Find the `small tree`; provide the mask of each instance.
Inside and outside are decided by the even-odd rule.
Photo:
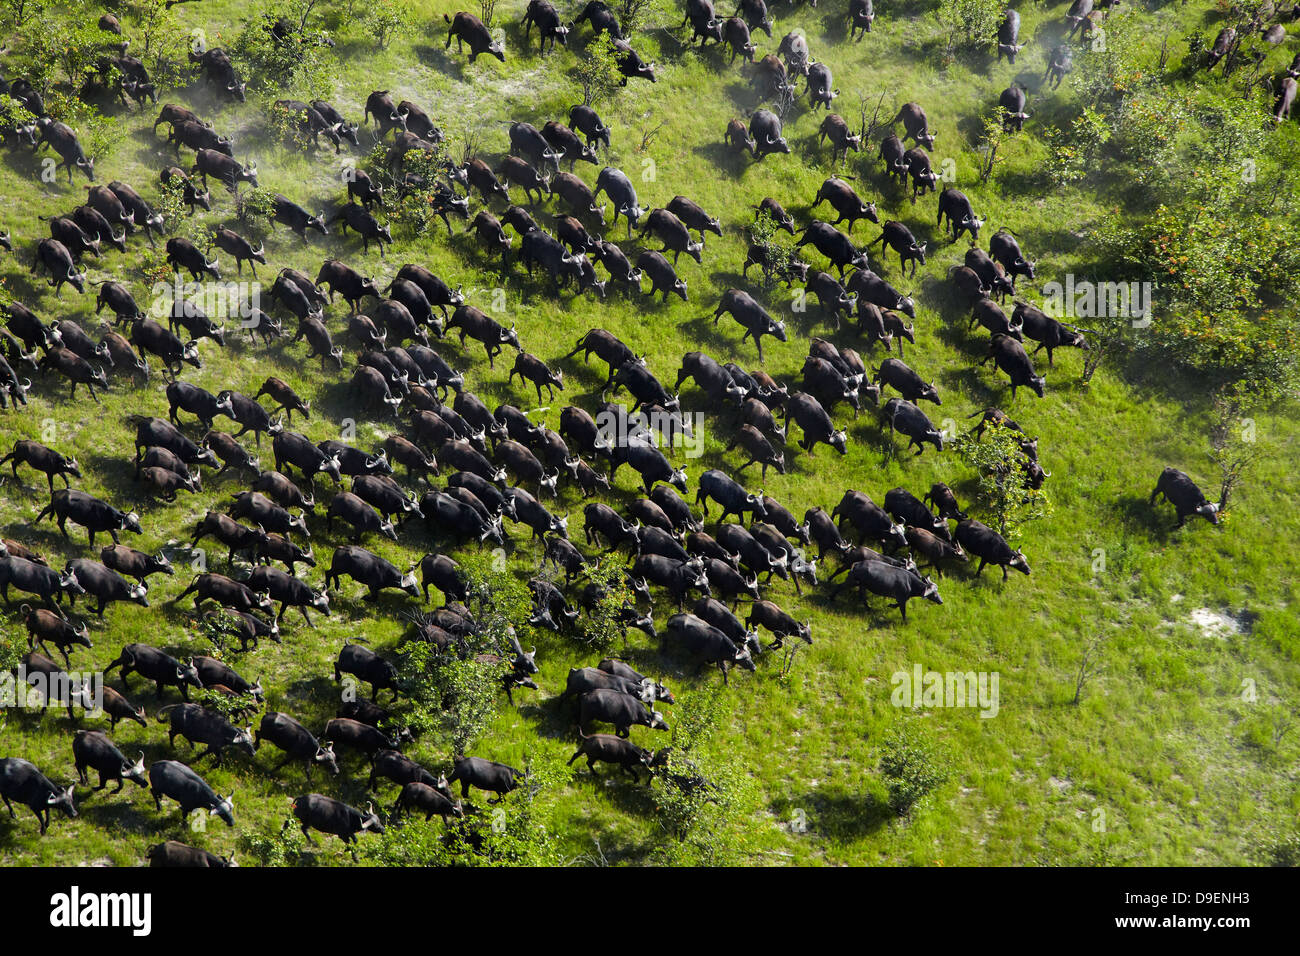
[[[394,37],[406,31],[410,12],[406,5],[398,0],[372,0],[367,6],[361,20],[361,25],[367,35],[373,37],[380,49],[385,49]]]
[[[1083,365],[1080,383],[1087,386],[1101,365],[1108,360],[1111,354],[1121,350],[1130,321],[1126,315],[1113,317],[1099,317],[1092,320],[1092,328],[1084,331],[1088,337],[1088,347],[1083,356]]]
[[[40,20],[50,4],[50,0],[3,0],[0,6],[4,14],[4,22],[8,28],[7,33],[26,27],[29,19]]]
[[[1253,468],[1261,456],[1261,450],[1257,440],[1255,420],[1249,416],[1253,402],[1249,394],[1240,387],[1223,389],[1216,395],[1214,403],[1214,420],[1210,432],[1210,456],[1220,473],[1220,487],[1219,504],[1221,511],[1227,512],[1232,491],[1248,471]]]
[[[1050,151],[1046,165],[1049,181],[1056,186],[1061,186],[1082,180],[1094,169],[1099,151],[1109,138],[1111,131],[1103,114],[1089,107],[1085,107],[1067,128],[1049,127],[1043,132]]]
[[[278,829],[262,828],[241,830],[237,842],[237,849],[263,867],[285,867],[297,865],[298,858],[306,845],[298,820],[289,812]]]
[[[414,642],[399,667],[399,679],[410,702],[409,723],[413,731],[439,731],[449,736],[452,754],[463,754],[481,736],[498,712],[502,672],[500,663],[486,658],[508,658],[515,633],[513,621],[526,621],[529,599],[526,590],[510,574],[467,562],[463,566],[471,595],[471,605],[477,625],[456,649],[441,649],[430,643]]]
[[[977,169],[980,183],[985,185],[992,176],[998,160],[998,154],[1006,135],[1004,120],[1004,111],[1000,106],[995,115],[984,118],[982,131],[976,149],[978,157]]]
[[[327,95],[333,85],[326,59],[328,51],[324,35],[310,36],[302,32],[315,0],[299,0],[282,7],[268,10],[259,17],[250,18],[230,48],[231,58],[248,70],[247,81],[251,89],[267,94],[281,95],[293,88],[305,89],[308,98]],[[299,24],[296,35],[280,40],[272,30],[281,18]]]
[[[1104,643],[1104,637],[1096,634],[1085,646],[1082,653],[1080,664],[1075,676],[1075,692],[1071,701],[1072,705],[1079,705],[1083,691],[1087,683],[1103,669],[1099,660]]]
[[[594,653],[604,653],[613,647],[615,640],[626,633],[625,625],[621,621],[621,613],[624,606],[631,599],[631,590],[627,583],[623,565],[611,556],[605,556],[588,568],[589,579],[599,590],[600,595],[594,607],[589,608],[578,620],[578,635],[583,644]]]
[[[722,865],[745,856],[750,834],[744,824],[758,810],[758,800],[752,784],[736,766],[734,761],[712,751],[711,738],[724,719],[731,699],[720,682],[708,689],[685,696],[676,708],[670,746],[659,752],[654,773],[658,780],[652,791],[658,823],[670,840],[659,847],[657,855],[664,863],[686,865]]]
[[[944,61],[951,61],[960,52],[976,51],[988,48],[996,37],[998,28],[1003,16],[1004,5],[1001,0],[941,0],[935,13],[944,35]]]
[[[275,192],[262,186],[241,191],[237,196],[235,203],[235,215],[246,231],[256,238],[263,237],[270,232],[271,217],[273,216]]]
[[[886,783],[890,807],[900,816],[907,816],[930,793],[947,781],[948,774],[943,765],[947,757],[912,721],[906,720],[891,727],[882,742],[879,769]]]
[[[658,25],[673,7],[665,0],[619,0],[616,11],[619,22],[625,35],[629,36],[642,28],[648,28]]]
[[[775,222],[766,210],[759,210],[749,231],[751,243],[763,254],[764,285],[770,287],[774,284],[775,278],[788,274],[796,254],[793,242],[777,227]]]
[[[441,174],[448,161],[446,143],[437,143],[434,149],[412,149],[402,157],[402,171],[412,174],[412,178],[397,190],[399,198],[390,212],[391,221],[408,226],[415,235],[423,236],[443,225],[437,210],[442,207],[439,192]],[[386,148],[381,144],[376,147],[369,164],[372,177],[379,181],[390,177],[385,167],[388,158]]]
[[[583,104],[593,106],[611,98],[620,87],[622,78],[618,68],[616,52],[613,39],[607,31],[588,44],[574,72],[583,93]]]
[[[983,503],[995,516],[1000,535],[1009,539],[1014,539],[1023,523],[1048,515],[1052,509],[1045,491],[1029,488],[1029,460],[1018,443],[1026,437],[1019,432],[997,423],[990,423],[980,440],[969,434],[957,438],[953,444],[954,450],[975,469],[978,479],[978,494]]]

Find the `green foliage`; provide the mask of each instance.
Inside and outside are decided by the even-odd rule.
[[[410,6],[401,0],[370,0],[358,22],[361,29],[367,37],[374,39],[380,49],[386,49],[394,38],[405,33],[411,14]]]
[[[274,210],[274,191],[265,187],[242,189],[235,200],[235,216],[244,228],[246,237],[260,238],[266,236],[271,231],[271,220]]]
[[[882,740],[879,770],[886,783],[890,807],[901,816],[907,816],[929,794],[946,782],[949,775],[945,765],[949,759],[948,755],[925,734],[913,720],[905,720],[892,726]]]
[[[450,651],[439,652],[436,646],[424,642],[411,645],[399,671],[404,692],[410,696],[409,724],[414,732],[442,731],[449,736],[453,753],[462,754],[483,733],[497,713],[500,669],[497,665],[459,657]],[[486,644],[471,638],[471,647],[479,653],[486,651]]]
[[[258,705],[252,695],[244,695],[230,696],[217,691],[206,689],[195,690],[194,700],[209,710],[214,711],[236,724],[243,724],[250,707],[255,709]]]
[[[98,13],[85,4],[72,11],[65,11],[63,16],[44,19],[39,29],[32,29],[33,24],[29,22],[23,31],[24,51],[31,59],[30,73],[33,83],[39,87],[48,87],[57,77],[74,90],[80,90],[87,73],[108,44],[108,35],[98,29]]]
[[[622,77],[618,69],[614,41],[607,31],[588,43],[580,58],[574,74],[582,91],[584,104],[594,106],[611,99],[621,86]]]
[[[7,94],[0,94],[0,126],[7,128],[28,125],[36,119],[35,115],[29,111],[23,103],[13,99]]]
[[[27,651],[27,642],[25,634],[20,633],[18,629],[6,625],[0,627],[0,673],[16,669],[22,657]]]
[[[418,187],[403,187],[401,197],[389,211],[391,222],[404,224],[417,236],[423,236],[438,228],[445,228],[442,220],[435,211],[437,189],[447,158],[445,142],[437,144],[434,150],[416,149],[408,151],[402,159],[402,172],[411,174],[424,183]],[[390,178],[386,171],[387,149],[379,143],[368,160],[372,177],[378,183]]]
[[[1287,832],[1271,832],[1263,842],[1260,848],[1261,854],[1268,865],[1276,867],[1295,867],[1300,866],[1300,829],[1293,829]]]
[[[765,287],[771,288],[780,276],[787,274],[796,255],[793,239],[781,230],[766,210],[759,210],[749,230],[750,242],[765,254],[764,277]]]
[[[1295,293],[1300,275],[1300,249],[1288,224],[1263,215],[1243,215],[1241,209],[1202,210],[1199,214],[1161,206],[1149,221],[1129,226],[1116,219],[1098,232],[1097,243],[1105,259],[1134,274],[1153,277],[1159,284],[1159,303],[1152,326],[1140,332],[1142,340],[1183,367],[1210,375],[1211,385],[1245,378],[1278,395],[1295,385],[1300,350],[1300,325],[1293,309],[1285,305],[1275,308],[1262,304],[1274,299],[1285,301]]]
[[[1110,138],[1111,130],[1103,114],[1090,107],[1084,107],[1066,129],[1050,126],[1043,131],[1049,149],[1046,171],[1052,185],[1057,187],[1081,181],[1092,172],[1100,150]]]
[[[190,83],[193,75],[188,56],[192,39],[181,27],[172,8],[168,6],[167,0],[141,0],[136,9],[140,49],[133,51],[145,65],[153,82],[160,93],[178,88]]]
[[[306,120],[306,110],[295,112],[277,102],[272,104],[268,111],[268,126],[275,139],[300,152],[309,148],[313,142]]]
[[[1108,144],[1113,151],[1112,158],[1128,170],[1133,182],[1147,187],[1173,178],[1177,167],[1171,162],[1179,136],[1185,129],[1188,119],[1183,103],[1177,98],[1160,90],[1131,97],[1122,110],[1112,115],[1112,134]]]
[[[186,212],[187,208],[183,202],[184,192],[184,184],[178,179],[172,179],[165,183],[161,183],[154,206],[155,211],[163,216],[163,229],[170,235],[185,233],[187,238],[195,238],[191,233],[199,231],[193,224],[192,217],[187,224]],[[188,229],[182,228],[189,225]]]
[[[51,4],[51,0],[0,0],[0,22],[4,26],[6,34],[24,29],[44,20]]]
[[[162,249],[146,248],[141,250],[139,257],[139,271],[146,285],[152,286],[161,283],[167,283],[173,272],[171,265],[167,262],[165,253]]]
[[[1145,28],[1142,19],[1128,9],[1113,10],[1104,21],[1102,29],[1089,40],[1081,53],[1075,56],[1075,67],[1070,76],[1070,85],[1087,104],[1119,110],[1129,96],[1152,83],[1154,79],[1139,61]]]
[[[675,15],[676,10],[669,0],[619,0],[614,10],[625,35],[630,36],[641,30],[662,26]]]
[[[237,844],[240,853],[248,857],[260,867],[283,867],[296,865],[306,843],[296,818],[290,812],[278,828],[245,829],[240,831]]]
[[[597,562],[589,564],[589,580],[601,589],[602,595],[593,608],[585,609],[578,619],[578,639],[593,653],[604,654],[612,648],[616,640],[624,636],[625,630],[619,619],[620,612],[625,602],[631,600],[631,590],[626,581],[623,565],[612,556],[604,556]]]
[[[513,622],[527,620],[530,601],[526,589],[513,576],[480,563],[468,562],[462,565],[471,594],[472,610],[478,625],[475,633],[466,637],[464,649],[439,651],[434,645],[419,642],[409,645],[409,652],[399,666],[399,678],[410,702],[409,723],[414,732],[440,732],[448,738],[452,754],[466,754],[497,715],[504,664],[477,660],[478,655],[510,656],[510,640],[517,636]]]
[[[1210,432],[1210,457],[1220,473],[1219,505],[1221,510],[1220,522],[1225,521],[1233,490],[1243,477],[1254,468],[1264,452],[1258,437],[1255,419],[1251,416],[1268,400],[1277,396],[1277,383],[1272,380],[1258,381],[1243,379],[1217,393],[1214,404],[1214,419]]]
[[[987,116],[982,119],[982,127],[979,139],[976,145],[976,153],[979,158],[977,164],[979,180],[982,184],[987,183],[992,176],[1000,158],[999,153],[1008,134],[1004,122],[1004,112],[1000,107],[993,116]]]
[[[1025,435],[1005,426],[990,422],[980,439],[968,434],[957,437],[952,444],[953,450],[974,469],[977,475],[977,492],[982,506],[990,512],[1000,533],[1014,544],[1024,524],[1051,514],[1051,503],[1045,491],[1027,487],[1029,460],[1021,450],[1019,442]]]
[[[530,763],[518,787],[496,805],[480,809],[468,808],[465,817],[444,826],[437,816],[429,823],[414,815],[402,821],[390,821],[384,834],[362,839],[358,854],[363,864],[389,866],[555,866],[561,862],[547,800],[571,775],[559,757]]]
[[[995,41],[1005,6],[1000,0],[939,0],[935,15],[943,36],[943,57],[946,62],[951,62],[957,54],[985,50]]]
[[[329,47],[323,44],[324,35],[304,31],[279,41],[270,30],[281,16],[296,25],[304,25],[314,0],[297,0],[290,3],[265,9],[260,15],[250,17],[229,50],[232,59],[247,71],[244,78],[251,90],[270,96],[285,97],[292,91],[302,91],[301,99],[321,98],[329,94],[332,88],[333,57]]]
[[[730,717],[732,703],[727,689],[716,683],[708,688],[683,697],[673,711],[673,727],[665,766],[656,767],[652,789],[656,818],[668,839],[656,848],[657,861],[670,865],[704,866],[727,865],[743,858],[753,836],[748,823],[757,810],[758,798],[752,782],[734,762],[711,746],[713,735]]]

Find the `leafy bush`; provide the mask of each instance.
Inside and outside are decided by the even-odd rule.
[[[1008,427],[991,422],[979,439],[969,434],[960,436],[952,442],[953,450],[976,470],[978,495],[982,504],[996,519],[997,530],[1013,544],[1023,523],[1050,515],[1051,503],[1043,489],[1035,490],[1026,486],[1029,461],[1019,446],[1019,440],[1027,437]]]
[[[944,59],[949,62],[960,52],[984,50],[994,42],[1002,19],[1005,6],[1002,0],[940,0],[935,14],[944,36]]]
[[[624,566],[611,556],[606,556],[589,566],[589,580],[603,590],[602,597],[578,619],[578,638],[591,652],[603,654],[612,648],[617,638],[622,637],[626,631],[620,621],[620,613],[624,603],[631,599],[631,590],[626,581]]]
[[[296,4],[269,9],[249,19],[229,50],[233,60],[248,71],[245,79],[250,89],[267,95],[284,96],[294,89],[303,91],[302,99],[323,98],[329,94],[333,86],[329,66],[329,47],[324,43],[325,35],[302,33],[279,41],[270,30],[281,17],[296,25],[304,23],[311,6],[301,1]]]
[[[675,7],[667,0],[620,0],[614,9],[625,35],[630,36],[637,31],[663,25],[669,19],[675,15]]]
[[[583,94],[583,104],[594,106],[611,98],[621,87],[622,77],[619,71],[613,39],[606,32],[590,42],[580,56],[575,75]]]
[[[1120,108],[1130,96],[1153,83],[1156,78],[1148,74],[1138,62],[1146,26],[1131,12],[1121,8],[1118,12],[1113,10],[1103,22],[1103,30],[1075,58],[1075,67],[1070,76],[1070,84],[1085,102],[1097,106]]]
[[[423,186],[403,188],[401,197],[390,211],[390,218],[395,223],[401,223],[410,228],[415,235],[422,236],[443,226],[442,218],[435,212],[438,186],[448,159],[445,143],[437,143],[434,150],[415,149],[406,153],[402,161],[402,169],[422,181]],[[380,182],[390,178],[386,170],[387,148],[379,143],[368,159],[372,179]]]
[[[909,720],[892,726],[883,740],[879,768],[888,788],[890,806],[901,816],[906,816],[930,793],[945,783],[948,778],[948,772],[942,765],[948,757]]]
[[[264,237],[271,231],[271,220],[274,210],[274,191],[264,187],[258,187],[243,190],[238,194],[235,205],[235,214],[237,219],[247,231],[245,235],[254,238]]]
[[[498,711],[501,688],[502,663],[477,660],[478,655],[509,656],[511,638],[515,636],[514,622],[528,619],[529,595],[519,582],[504,571],[491,571],[467,561],[462,565],[471,594],[471,608],[478,625],[459,651],[440,651],[433,644],[413,643],[399,667],[399,678],[411,705],[407,721],[414,732],[438,731],[449,736],[452,754],[465,754],[491,723]]]
[[[1101,148],[1109,140],[1111,130],[1103,114],[1086,106],[1067,128],[1049,127],[1043,131],[1049,150],[1046,172],[1051,185],[1058,187],[1083,180],[1094,168]]]
[[[408,6],[400,0],[370,0],[360,18],[359,25],[368,37],[374,39],[380,49],[385,49],[395,37],[405,32],[411,12]]]
[[[83,6],[79,11],[64,16],[45,18],[38,29],[25,29],[23,33],[25,51],[31,59],[29,74],[35,86],[47,88],[58,75],[72,90],[80,90],[88,72],[107,44],[106,35],[97,26],[98,15],[91,12],[89,7]]]
[[[1300,830],[1293,830],[1287,833],[1277,834],[1272,834],[1266,839],[1261,848],[1263,856],[1270,866],[1279,867],[1295,867],[1300,866]]]
[[[763,252],[765,258],[764,273],[765,286],[771,287],[778,277],[787,274],[796,257],[796,252],[793,239],[781,230],[766,210],[760,210],[749,230],[751,243]]]
[[[754,783],[724,754],[716,754],[709,744],[715,729],[726,721],[731,697],[720,683],[685,697],[674,709],[674,721],[665,766],[658,767],[652,789],[654,805],[660,827],[670,839],[655,851],[660,862],[672,865],[727,865],[746,856],[752,838],[751,825],[759,803]]]
[[[273,830],[244,830],[240,832],[237,842],[239,852],[248,856],[261,867],[284,867],[297,865],[298,859],[306,844],[297,820],[290,812],[280,828]]]
[[[1159,281],[1159,303],[1152,326],[1140,331],[1139,342],[1151,346],[1183,367],[1209,375],[1211,386],[1245,378],[1266,394],[1278,395],[1295,386],[1300,348],[1300,321],[1286,303],[1296,292],[1300,268],[1300,249],[1288,225],[1263,215],[1243,215],[1240,209],[1203,210],[1198,213],[1161,206],[1150,222],[1128,227],[1115,220],[1097,234],[1097,243],[1106,261]],[[1284,304],[1276,306],[1262,304],[1271,300]]]
[[[362,839],[358,851],[359,860],[368,865],[397,866],[553,866],[562,863],[542,799],[543,794],[555,791],[570,775],[562,761],[556,758],[527,766],[524,781],[498,804],[482,812],[467,807],[465,817],[446,826],[437,818],[427,823],[415,815],[402,821],[390,820],[384,834]]]
[[[306,111],[293,112],[279,103],[273,103],[268,111],[268,126],[275,139],[298,151],[306,150],[312,146],[312,137],[305,122]]]
[[[1179,136],[1186,127],[1188,119],[1184,104],[1162,91],[1131,97],[1123,110],[1116,113],[1112,121],[1112,133],[1108,145],[1113,149],[1112,160],[1121,164],[1133,182],[1145,186],[1172,179],[1177,166],[1171,161]]]

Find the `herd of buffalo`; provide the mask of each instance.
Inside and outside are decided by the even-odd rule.
[[[571,633],[607,593],[587,572],[608,554],[627,559],[618,624],[659,641],[664,657],[746,672],[786,641],[813,643],[812,629],[770,598],[772,577],[837,598],[846,590],[862,605],[882,597],[906,619],[909,600],[943,603],[934,575],[965,564],[1031,573],[1026,555],[966,511],[947,484],[885,490],[879,501],[855,488],[800,514],[745,480],[745,470],[815,470],[818,444],[845,456],[850,437],[840,411],[874,408],[882,442],[901,434],[918,455],[947,441],[919,403],[942,404],[937,385],[904,361],[903,341],[926,353],[915,301],[884,278],[886,258],[897,255],[899,279],[926,262],[928,248],[904,222],[888,220],[867,246],[851,237],[857,222],[880,223],[875,204],[834,175],[809,200],[837,217],[798,224],[776,198],[765,198],[755,212],[795,240],[792,258],[755,239],[737,270],[805,289],[837,335],[845,318],[870,350],[884,346],[878,365],[828,337],[812,337],[799,376],[787,381],[698,350],[657,371],[614,334],[594,326],[565,354],[536,355],[547,334],[500,324],[449,280],[406,262],[385,286],[333,256],[312,273],[281,266],[266,295],[240,312],[248,350],[280,338],[348,384],[357,415],[391,432],[375,447],[311,439],[294,427],[320,413],[283,378],[269,374],[253,395],[195,384],[205,351],[239,345],[235,329],[182,296],[163,315],[145,311],[126,280],[89,287],[83,264],[167,235],[169,223],[134,187],[116,180],[102,186],[73,129],[49,116],[37,88],[22,78],[0,81],[37,119],[0,131],[10,149],[53,149],[63,170],[87,177],[86,202],[41,216],[50,236],[30,238],[33,268],[61,298],[65,284],[109,314],[92,334],[75,318],[48,318],[17,299],[3,308],[0,401],[20,413],[37,376],[48,399],[59,376],[73,396],[146,385],[161,368],[166,405],[140,390],[131,478],[164,503],[201,495],[207,510],[168,553],[133,550],[120,537],[154,532],[138,512],[71,486],[85,478],[78,460],[33,439],[16,440],[0,462],[46,478],[50,500],[33,516],[6,515],[9,526],[33,530],[47,520],[92,549],[58,569],[17,531],[0,546],[0,597],[18,610],[30,639],[23,671],[53,684],[90,644],[88,624],[69,613],[81,597],[102,621],[114,602],[158,603],[152,578],[188,569],[200,544],[224,551],[228,574],[203,569],[170,599],[220,622],[246,653],[358,593],[375,603],[386,589],[402,593],[402,609],[441,594],[443,606],[417,617],[410,638],[462,656],[476,629],[474,581],[441,549],[403,569],[364,546],[375,539],[408,540],[417,528],[446,548],[507,544],[506,522],[526,528],[538,556],[528,627]],[[417,104],[375,90],[355,123],[326,101],[275,103],[312,143],[340,150],[366,136],[390,144],[385,174],[356,171],[331,216],[275,194],[271,218],[300,236],[356,233],[363,251],[395,242],[382,217],[393,196],[420,190],[446,224],[461,217],[487,260],[543,277],[534,294],[610,295],[690,299],[679,256],[703,263],[707,237],[750,225],[722,222],[684,194],[655,209],[643,206],[630,176],[600,159],[617,133],[586,105],[543,123],[511,122],[509,154],[494,168],[481,156],[444,164],[437,184],[404,169],[412,152],[442,155],[443,133]],[[156,720],[195,748],[190,760],[129,758],[103,730],[76,729],[70,744],[78,782],[146,786],[161,811],[163,798],[234,824],[234,795],[220,796],[193,767],[272,745],[287,763],[339,775],[344,750],[368,758],[371,790],[385,780],[400,788],[391,811],[460,818],[471,787],[501,798],[522,784],[519,769],[456,753],[447,772],[433,772],[400,752],[412,736],[377,698],[404,692],[396,661],[356,642],[339,649],[332,677],[370,686],[371,697],[346,700],[317,736],[289,713],[264,711],[256,728],[237,719],[261,709],[266,691],[224,661],[129,642],[105,670],[104,717],[152,726],[129,676],[153,686]],[[1047,386],[1029,350],[1089,347],[1086,334],[1015,297],[1017,279],[1035,279],[1035,265],[1008,228],[978,244],[985,221],[958,188],[937,192],[937,222],[970,246],[947,282],[990,336],[984,361],[1041,398]],[[756,160],[791,151],[781,121],[799,97],[828,112],[818,132],[838,160],[868,145],[832,107],[839,91],[798,30],[757,60],[756,32],[773,33],[765,0],[742,0],[734,16],[720,17],[710,0],[687,0],[683,25],[753,65],[758,91],[773,105],[727,127],[726,146]],[[610,657],[570,673],[560,702],[573,701],[578,758],[653,778],[672,772],[669,754],[633,745],[629,727],[668,728],[656,705],[674,703],[665,685]],[[237,159],[235,142],[187,107],[167,102],[157,117],[178,162],[161,167],[157,186],[178,186],[189,211],[214,209],[259,175],[255,164]],[[607,366],[598,404],[564,406],[555,432],[512,403],[492,408],[469,387],[464,369],[481,344],[490,372],[504,352],[508,382],[549,401],[594,355]],[[914,202],[938,188],[930,157],[937,135],[920,103],[904,103],[871,151]],[[593,0],[567,25],[548,0],[530,0],[523,21],[547,53],[585,27],[611,36],[621,77],[656,82],[656,65],[636,54],[610,6]],[[223,226],[206,250],[178,235],[164,241],[166,263],[180,276],[216,280],[268,265],[267,248]],[[44,834],[52,810],[76,816],[74,793],[19,757],[0,758],[0,797],[32,808]],[[292,801],[300,827],[342,837],[384,830],[379,813],[311,792]],[[753,292],[731,287],[708,315],[736,322],[763,365],[763,337],[786,343],[793,333]],[[94,71],[124,103],[153,104],[158,95],[143,63],[114,42]],[[688,469],[673,446],[699,426],[693,405],[738,454],[733,468]],[[229,55],[216,48],[189,55],[207,95],[245,102],[245,80]],[[1180,524],[1195,514],[1217,523],[1217,509],[1184,473],[1167,467],[1153,493],[1173,503]],[[512,636],[490,662],[505,693],[537,688],[535,654]],[[446,45],[506,61],[503,47],[475,15],[447,17]],[[1044,484],[1036,443],[998,408],[983,409],[977,426],[1015,432],[1027,484]],[[153,865],[226,865],[228,860],[172,840],[150,850]],[[629,465],[645,494],[616,509],[609,496],[620,468]],[[1018,14],[1009,10],[997,36],[998,61],[1020,52]],[[1025,91],[1013,84],[1000,99],[1008,130],[1025,124]],[[848,0],[850,36],[869,33],[876,15],[871,0]],[[211,689],[244,705],[228,714],[189,701],[190,689]],[[343,533],[314,585],[305,576],[319,561],[310,541]],[[1069,34],[1100,22],[1091,0],[1074,0]],[[1048,78],[1059,82],[1072,60],[1067,37],[1049,58]],[[574,493],[584,501],[580,534],[558,500]],[[601,167],[591,186],[575,170],[579,161]],[[618,232],[640,238],[639,254],[617,244]],[[533,217],[553,197],[549,231]],[[214,247],[235,261],[234,271],[210,257]],[[271,30],[295,43],[284,20]]]

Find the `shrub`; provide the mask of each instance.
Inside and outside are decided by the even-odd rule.
[[[906,816],[929,794],[947,781],[948,774],[942,765],[947,756],[909,720],[890,728],[883,741],[879,769],[887,784],[889,804],[900,816]]]
[[[1246,215],[1239,207],[1195,213],[1161,206],[1150,221],[1129,227],[1115,220],[1099,231],[1096,241],[1104,260],[1159,282],[1159,305],[1153,323],[1134,337],[1184,368],[1207,375],[1211,386],[1248,378],[1267,394],[1280,395],[1295,386],[1300,348],[1300,320],[1284,303],[1296,292],[1300,266],[1300,248],[1284,223],[1262,215]]]
[[[515,631],[513,622],[526,620],[530,602],[527,592],[518,581],[504,571],[490,571],[468,562],[463,565],[472,597],[471,604],[478,626],[458,651],[439,651],[433,644],[415,643],[399,667],[399,678],[411,705],[408,722],[414,732],[440,731],[449,737],[452,753],[464,754],[496,717],[501,689],[502,664],[477,660],[478,655],[508,656]]]
[[[395,37],[406,32],[411,12],[407,5],[397,0],[372,0],[366,6],[365,11],[361,16],[359,24],[368,36],[373,38],[381,50],[386,48]]]
[[[959,53],[986,49],[995,40],[1005,6],[1000,0],[940,0],[935,14],[944,36],[944,61],[949,62]]]
[[[1293,867],[1300,866],[1300,830],[1293,830],[1287,833],[1269,835],[1261,847],[1262,855],[1270,866],[1279,867]]]
[[[306,0],[266,10],[258,16],[251,16],[229,50],[233,60],[248,71],[245,80],[252,90],[268,95],[284,96],[294,89],[304,90],[304,100],[328,95],[333,85],[329,70],[325,35],[301,32],[312,3]],[[299,27],[300,33],[283,41],[277,39],[270,31],[280,17]]]
[[[578,618],[578,638],[591,652],[603,654],[612,648],[616,639],[624,635],[625,629],[620,620],[620,613],[624,603],[631,599],[631,591],[626,581],[623,565],[609,555],[589,566],[588,579],[602,590],[602,595],[594,607],[588,609]]]
[[[1051,514],[1051,505],[1046,492],[1026,487],[1029,461],[1020,448],[1019,441],[1024,435],[1008,427],[994,423],[989,425],[979,439],[970,434],[959,436],[953,443],[953,450],[976,470],[978,495],[982,503],[994,516],[999,533],[1013,543],[1023,523]]]
[[[446,826],[437,818],[427,822],[415,816],[399,821],[390,821],[384,834],[361,840],[358,850],[359,860],[368,865],[397,866],[554,866],[561,862],[552,827],[548,825],[546,808],[540,799],[568,779],[570,773],[559,758],[528,765],[519,787],[485,813],[470,813]]]
[[[1109,140],[1111,130],[1103,114],[1092,108],[1086,106],[1067,128],[1049,127],[1044,130],[1044,137],[1048,146],[1047,175],[1051,184],[1058,187],[1083,180],[1093,170],[1098,159],[1100,149]]]
[[[746,856],[753,836],[751,820],[758,811],[758,797],[752,781],[726,755],[716,754],[710,744],[714,731],[728,718],[729,695],[720,683],[685,697],[674,710],[675,721],[667,751],[660,752],[667,762],[656,769],[656,780],[652,788],[655,811],[661,828],[670,839],[656,849],[660,862],[675,865],[725,865]]]
[[[271,220],[274,210],[274,192],[263,186],[244,190],[239,193],[235,205],[236,218],[253,238],[265,237],[271,230]]]
[[[244,830],[240,832],[237,843],[238,851],[250,857],[261,867],[283,867],[297,865],[297,859],[306,844],[297,820],[290,812],[279,829],[273,830]]]
[[[761,210],[757,214],[754,222],[749,229],[751,243],[763,252],[765,258],[764,273],[764,284],[770,288],[778,278],[788,273],[796,255],[793,239],[782,232],[766,210]]]
[[[574,73],[583,94],[583,104],[593,106],[611,98],[621,87],[622,77],[619,71],[613,39],[606,32],[590,42],[581,56]]]
[[[442,227],[442,219],[435,212],[435,199],[438,185],[447,157],[445,143],[438,143],[435,150],[412,150],[406,153],[402,161],[404,172],[412,174],[424,183],[418,187],[403,187],[400,198],[391,212],[392,222],[406,224],[416,236],[423,236],[433,229]],[[367,160],[372,177],[379,181],[390,178],[386,170],[387,150],[381,143]]]

